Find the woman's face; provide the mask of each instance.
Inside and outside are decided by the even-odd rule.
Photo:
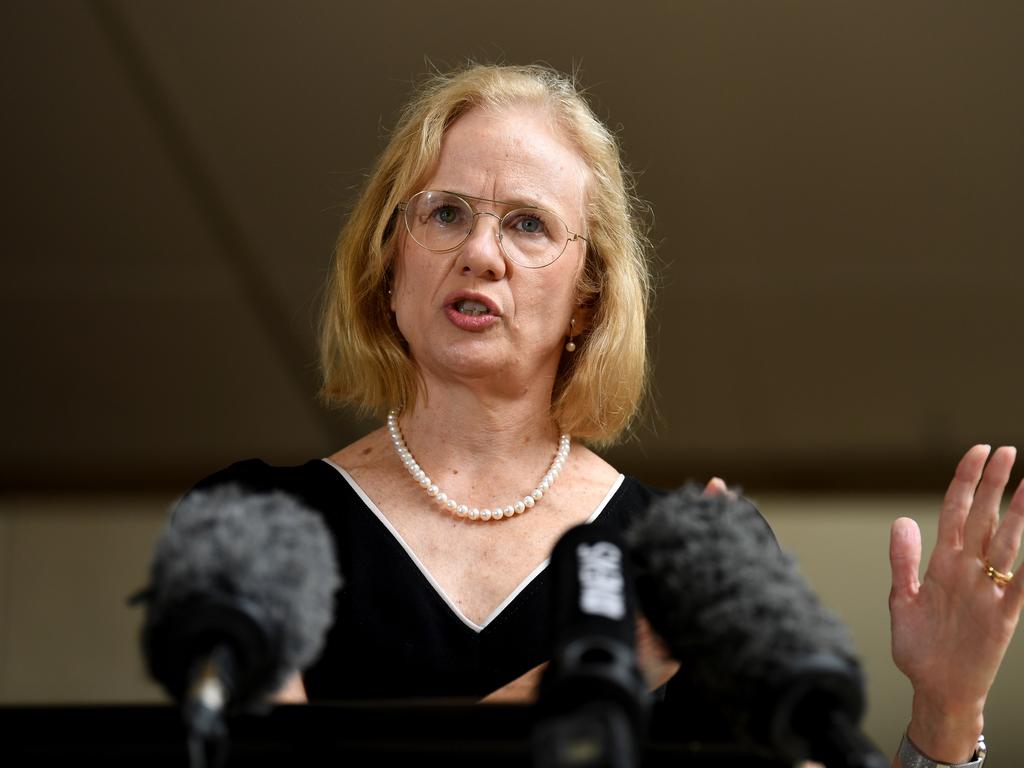
[[[575,311],[577,334],[584,321],[575,304],[575,287],[585,259],[585,241],[571,241],[556,261],[542,268],[528,269],[505,258],[498,243],[499,220],[492,215],[480,215],[468,240],[453,251],[438,254],[421,246],[400,226],[390,305],[415,360],[426,377],[447,380],[489,379],[502,388],[551,387]],[[553,128],[545,109],[525,105],[494,109],[473,109],[458,119],[446,133],[437,165],[424,185],[424,189],[452,192],[467,198],[477,212],[501,215],[520,205],[538,206],[559,214],[571,231],[586,235],[583,210],[588,171],[575,149]],[[475,198],[503,201],[499,205]]]

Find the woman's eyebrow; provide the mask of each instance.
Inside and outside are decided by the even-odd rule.
[[[549,209],[550,206],[531,198],[521,198],[516,201],[510,201],[490,199],[463,193],[452,190],[442,190],[447,194],[452,194],[469,200],[493,203],[498,205],[509,206],[514,208],[523,207]]]

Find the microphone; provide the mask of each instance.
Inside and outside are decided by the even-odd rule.
[[[223,712],[260,711],[269,706],[265,700],[293,673],[305,669],[318,657],[333,619],[333,595],[341,584],[330,535],[320,517],[283,492],[249,494],[236,485],[222,485],[207,491],[193,491],[178,505],[155,547],[148,588],[138,597],[147,603],[141,643],[149,672],[177,702],[181,702],[191,736],[204,739],[224,739]]]
[[[683,683],[695,697],[701,697],[732,725],[737,739],[771,748],[790,761],[817,760],[832,768],[881,768],[890,764],[857,728],[865,707],[863,674],[844,625],[817,598],[798,571],[793,557],[780,549],[770,529],[749,501],[726,494],[705,494],[697,485],[690,484],[654,502],[626,534],[636,571],[638,596],[646,616],[682,665],[674,684]]]
[[[555,544],[548,569],[552,593],[550,623],[554,651],[541,682],[538,707],[541,716],[533,735],[535,765],[540,766],[635,766],[638,760],[637,735],[645,724],[649,697],[637,663],[635,646],[636,616],[632,577],[625,543],[620,532],[589,524],[573,527]]]

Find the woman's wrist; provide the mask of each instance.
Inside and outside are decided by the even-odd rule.
[[[938,707],[915,696],[910,723],[907,728],[907,736],[919,750],[933,759],[952,764],[967,762],[974,755],[979,737],[982,733],[984,724],[982,707],[972,706],[955,709]]]

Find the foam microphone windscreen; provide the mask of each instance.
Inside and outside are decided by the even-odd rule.
[[[179,505],[157,543],[153,557],[143,644],[150,671],[179,700],[188,681],[191,664],[218,644],[228,644],[236,654],[239,704],[254,700],[276,689],[290,673],[305,669],[318,657],[333,619],[334,593],[341,585],[332,540],[320,516],[283,492],[253,494],[231,484],[189,494]]]
[[[765,521],[748,501],[729,494],[708,494],[691,484],[654,502],[635,522],[628,534],[641,608],[681,665],[679,679],[693,695],[702,697],[731,723],[739,737],[770,744],[801,760],[815,749],[815,718],[837,715],[846,722],[858,723],[864,707],[862,674],[845,627],[834,614],[825,608],[800,574],[793,557],[781,550]]]

